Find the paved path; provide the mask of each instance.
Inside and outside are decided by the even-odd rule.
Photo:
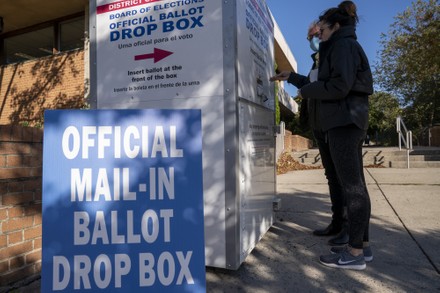
[[[209,268],[207,274],[207,292],[440,292],[440,169],[396,169],[383,168],[379,169],[365,169],[366,178],[372,203],[372,213],[370,231],[374,260],[364,271],[352,271],[328,268],[318,262],[319,255],[327,253],[330,247],[326,244],[328,237],[318,237],[311,235],[314,229],[328,224],[330,220],[330,204],[327,184],[322,170],[295,171],[277,176],[277,185],[278,195],[282,200],[281,209],[276,215],[276,222],[238,270],[233,272]]]

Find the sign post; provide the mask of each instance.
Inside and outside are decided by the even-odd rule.
[[[45,111],[43,178],[43,233],[42,292],[77,292],[81,290],[121,292],[205,292],[205,281],[201,125],[201,110],[99,110]]]

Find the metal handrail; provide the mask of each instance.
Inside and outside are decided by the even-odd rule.
[[[410,162],[409,157],[410,150],[413,150],[412,133],[412,131],[408,131],[405,124],[400,116],[399,115],[396,119],[396,123],[398,136],[399,150],[402,150],[402,140],[407,152],[407,167],[409,170],[410,166]],[[404,133],[402,130],[403,127]]]

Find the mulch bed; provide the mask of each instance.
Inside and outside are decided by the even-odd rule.
[[[280,157],[277,162],[277,175],[284,174],[290,171],[301,170],[322,169],[322,166],[313,166],[305,165],[300,163],[291,156],[290,154],[286,153],[282,153]]]

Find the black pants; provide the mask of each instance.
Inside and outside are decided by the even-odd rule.
[[[333,219],[335,224],[344,223],[344,207],[347,206],[347,212],[349,231],[349,245],[360,250],[363,246],[363,241],[369,241],[369,223],[371,211],[371,204],[365,181],[363,168],[362,145],[366,135],[365,131],[360,129],[354,125],[348,125],[331,129],[326,132],[314,131],[314,134],[317,141],[329,186],[332,205]]]
[[[333,163],[327,138],[327,134],[328,133],[316,130],[313,133],[318,145],[319,150],[321,159],[325,172],[329,188],[329,192],[331,201],[332,221],[332,225],[339,227],[348,225],[346,211],[346,207],[345,196],[343,195],[343,191],[338,179],[334,164]]]

